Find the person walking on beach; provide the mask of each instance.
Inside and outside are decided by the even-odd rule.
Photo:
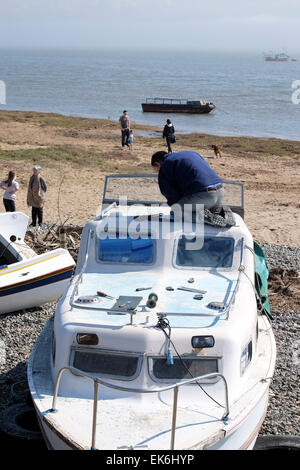
[[[16,210],[15,202],[16,198],[16,193],[19,189],[19,185],[16,180],[16,176],[15,172],[9,170],[8,177],[5,181],[1,181],[0,183],[0,187],[4,190],[5,190],[3,197],[3,202],[6,212],[15,212]]]
[[[166,141],[168,149],[168,153],[172,153],[172,149],[171,144],[174,143],[175,143],[175,130],[173,125],[170,119],[167,119],[166,123],[163,130],[163,138],[166,138]]]
[[[32,221],[31,226],[35,227],[37,220],[39,225],[41,225],[43,221],[43,208],[45,200],[45,194],[47,190],[47,186],[45,180],[40,174],[42,169],[38,164],[33,167],[33,174],[30,178],[28,186],[27,197],[27,203],[28,207],[32,206]]]
[[[160,191],[166,198],[169,206],[178,203],[184,210],[184,204],[189,205],[188,209],[195,213],[196,204],[203,204],[205,209],[214,210],[221,207],[224,197],[223,181],[208,164],[201,155],[193,151],[187,151],[173,152],[171,155],[164,151],[158,151],[152,155],[151,164],[158,173],[158,180]]]
[[[124,145],[129,146],[128,142],[130,126],[130,119],[128,115],[126,110],[124,110],[122,115],[121,115],[119,119],[121,131],[121,138],[122,148],[123,148],[126,146]]]

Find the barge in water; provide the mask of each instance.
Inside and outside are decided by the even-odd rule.
[[[195,100],[163,98],[147,98],[146,102],[142,103],[143,112],[157,112],[180,113],[184,113],[205,114],[210,113],[216,106],[211,102],[206,102],[202,100]]]

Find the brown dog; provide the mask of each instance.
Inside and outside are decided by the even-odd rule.
[[[213,145],[211,146],[214,151],[215,155],[215,156],[219,157],[217,156],[221,157],[222,155],[221,150],[217,145]]]

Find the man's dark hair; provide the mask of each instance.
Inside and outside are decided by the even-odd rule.
[[[151,165],[154,166],[155,163],[160,163],[164,160],[166,155],[168,155],[169,154],[165,151],[158,151],[152,155],[151,161]]]

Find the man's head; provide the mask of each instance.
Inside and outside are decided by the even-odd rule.
[[[168,153],[165,151],[158,151],[152,155],[151,162],[151,164],[158,173],[165,158]]]
[[[127,114],[127,110],[124,110],[123,113],[125,116]]]

